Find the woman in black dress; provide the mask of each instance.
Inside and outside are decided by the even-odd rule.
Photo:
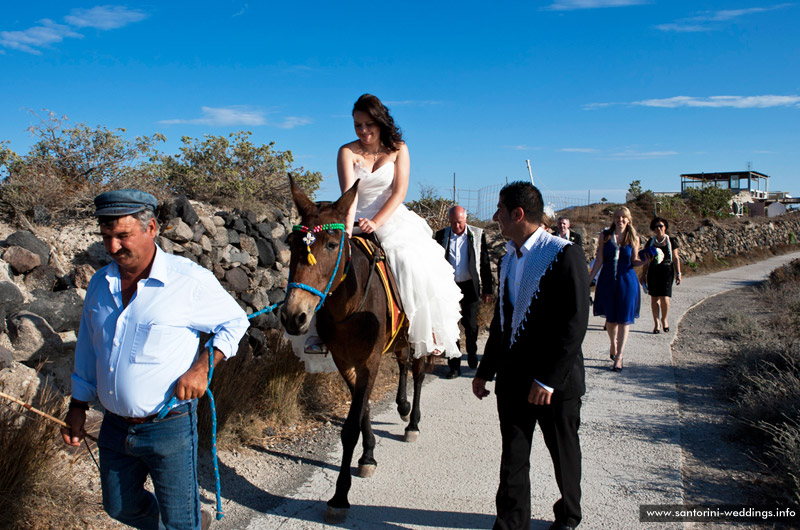
[[[651,298],[651,308],[655,326],[653,331],[654,335],[660,333],[659,322],[665,333],[669,331],[668,315],[673,281],[679,286],[681,281],[680,261],[678,255],[679,242],[672,239],[667,233],[669,226],[668,220],[660,217],[654,217],[649,226],[655,235],[645,244],[645,248],[654,247],[662,251],[663,259],[657,262],[658,258],[651,260],[644,265],[643,277],[646,282],[646,289]]]

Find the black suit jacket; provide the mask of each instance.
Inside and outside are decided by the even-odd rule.
[[[582,240],[582,236],[578,233],[574,231],[570,230],[569,235],[569,241],[570,241],[581,247],[583,242]],[[552,233],[558,237],[558,233],[555,229]]]
[[[494,284],[490,264],[488,252],[488,247],[486,241],[485,232],[481,231],[479,266],[477,262],[473,243],[475,235],[473,228],[467,224],[469,267],[470,271],[476,298],[482,294],[492,295]],[[444,254],[446,260],[449,254],[449,237],[445,241],[445,234],[449,232],[444,228],[436,232],[435,239],[444,249]]]
[[[555,261],[540,280],[538,295],[531,301],[527,316],[514,344],[510,345],[512,307],[507,298],[502,305],[498,300],[483,357],[475,376],[490,382],[496,376],[496,394],[517,394],[520,399],[526,399],[534,379],[554,389],[552,400],[576,399],[585,393],[585,381],[583,357],[581,345],[585,335],[589,316],[589,282],[584,255],[580,246],[572,244],[563,248]],[[501,305],[506,312],[502,329],[500,321]]]

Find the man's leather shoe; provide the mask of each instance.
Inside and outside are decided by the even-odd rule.
[[[460,376],[460,371],[452,369],[451,369],[446,376],[447,379],[454,379]]]
[[[575,530],[576,527],[563,524],[562,523],[554,522],[549,528],[549,530]]]
[[[475,353],[468,353],[468,360],[467,360],[469,368],[473,369],[477,368],[478,364],[477,354]]]
[[[201,510],[201,530],[207,530],[210,526],[213,518],[212,517],[210,513],[205,510]]]

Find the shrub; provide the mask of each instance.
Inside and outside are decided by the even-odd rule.
[[[452,200],[446,199],[436,194],[435,189],[429,186],[420,185],[420,199],[406,203],[407,207],[422,217],[434,231],[448,224],[448,211],[454,204]]]
[[[685,191],[685,197],[690,207],[704,217],[726,218],[733,216],[729,202],[734,194],[728,189],[724,189],[709,185],[704,182],[703,188],[690,188]]]
[[[139,164],[151,155],[155,144],[167,140],[159,132],[149,137],[138,137],[131,141],[123,138],[126,129],[110,130],[103,126],[91,128],[82,123],[69,128],[63,125],[68,120],[49,111],[47,117],[28,130],[38,139],[26,156],[19,156],[5,145],[0,145],[0,205],[7,215],[30,215],[35,206],[43,207],[55,213],[71,210],[89,209],[94,196],[109,186],[135,185],[147,191],[153,191],[158,195],[164,194],[158,182],[143,175]]]
[[[228,137],[207,135],[201,141],[190,137],[182,137],[183,144],[178,155],[159,155],[149,167],[154,174],[162,175],[161,179],[167,182],[173,192],[184,194],[194,199],[219,204],[257,210],[265,203],[285,204],[290,202],[289,184],[287,174],[291,173],[298,185],[312,198],[323,176],[317,172],[306,172],[301,169],[292,169],[293,158],[290,151],[281,151],[274,149],[274,142],[265,145],[257,146],[250,141],[251,132],[240,131],[228,135]]]

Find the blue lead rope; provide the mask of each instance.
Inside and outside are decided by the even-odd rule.
[[[216,493],[216,520],[220,520],[225,516],[222,510],[221,497],[221,485],[218,462],[216,438],[217,430],[217,422],[215,402],[210,386],[213,375],[214,367],[214,357],[213,340],[209,351],[209,369],[206,393],[209,398],[212,421],[212,458],[215,477]],[[167,403],[162,408],[158,414],[157,419],[164,419],[170,411],[177,406],[177,397],[173,395]],[[273,311],[284,302],[280,301],[250,315],[247,316],[249,320],[259,315]]]

